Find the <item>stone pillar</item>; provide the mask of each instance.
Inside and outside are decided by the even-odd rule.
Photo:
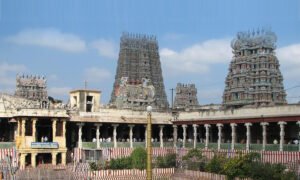
[[[52,120],[52,142],[55,142],[56,132],[56,126],[57,120],[58,119],[54,118]]]
[[[133,148],[133,127],[136,125],[128,125],[129,127],[129,134],[130,144],[130,148]]]
[[[82,128],[84,124],[85,123],[77,123],[78,127],[78,148],[82,148]]]
[[[25,124],[27,119],[26,118],[22,118],[21,130],[22,142],[22,146],[24,149],[26,145],[25,138],[25,130],[26,132]],[[24,166],[25,168],[25,163]]]
[[[267,132],[266,129],[268,124],[269,126],[269,123],[267,122],[263,122],[259,124],[262,126],[262,151],[265,151],[267,142]]]
[[[223,124],[219,123],[217,124],[218,130],[218,150],[222,149],[221,148],[221,144],[222,134],[222,130]]]
[[[63,122],[62,126],[63,124],[63,134],[62,132],[63,138],[63,147],[66,147],[66,119],[62,119],[62,124]]]
[[[160,129],[159,135],[160,137],[160,146],[161,148],[164,147],[163,140],[163,131],[164,125],[159,125]]]
[[[287,123],[283,121],[281,121],[277,123],[280,125],[280,146],[279,151],[283,151],[284,138],[285,134],[284,128]]]
[[[32,167],[36,167],[36,159],[37,153],[31,153],[31,165]]]
[[[193,132],[194,138],[193,147],[196,148],[197,144],[197,129],[198,125],[197,124],[193,124]]]
[[[53,152],[51,153],[52,155],[52,165],[56,166],[57,164],[57,152]]]
[[[16,125],[15,122],[13,128],[14,126],[14,141],[16,141],[18,134],[19,121],[18,120]]]
[[[61,154],[61,161],[62,165],[66,165],[66,153],[64,152],[62,153]]]
[[[20,156],[20,169],[25,169],[25,163],[26,155],[28,154],[24,153],[21,153]]]
[[[183,131],[183,142],[182,147],[185,148],[186,138],[186,131],[187,125],[182,125]]]
[[[25,137],[25,133],[26,129],[25,126],[27,118],[22,118],[22,120],[21,124],[22,122],[21,127],[21,135],[24,139]]]
[[[235,147],[236,133],[236,128],[237,124],[235,123],[231,123],[230,125],[232,130],[231,136],[232,136],[231,148],[233,151]]]
[[[245,123],[246,129],[246,150],[249,151],[250,150],[250,146],[251,136],[250,126],[252,126],[252,123]]]
[[[144,125],[145,129],[145,148],[147,148],[147,125]]]
[[[17,136],[21,136],[21,127],[22,121],[18,119],[17,120]]]
[[[300,151],[300,140],[299,142],[300,138],[300,131],[299,129],[298,138],[298,151]],[[300,121],[297,121],[296,125],[297,124],[300,128]]]
[[[177,135],[178,137],[177,130],[177,125],[173,125],[173,144],[176,149],[177,145]]]
[[[102,125],[103,124],[95,123],[96,129],[96,146],[98,150],[100,147],[100,128]]]
[[[37,142],[36,137],[36,126],[37,118],[33,118],[32,121],[32,140],[33,142]]]
[[[117,127],[120,125],[118,124],[114,124],[112,125],[113,127],[113,136],[114,148],[117,148]]]
[[[205,124],[204,126],[206,131],[205,134],[205,139],[206,137],[205,142],[205,149],[208,149],[209,137],[209,128],[212,126],[209,124]]]

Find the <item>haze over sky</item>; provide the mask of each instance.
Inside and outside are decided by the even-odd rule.
[[[200,104],[221,103],[225,80],[232,55],[230,43],[238,31],[246,31],[264,27],[272,29],[278,36],[276,53],[281,65],[280,69],[284,78],[285,89],[300,85],[300,0],[294,0],[205,0],[147,0],[104,0],[100,1],[56,0],[34,1],[0,0],[0,92],[14,93],[15,85],[15,78],[17,73],[45,75],[48,80],[48,95],[68,101],[68,92],[72,89],[83,88],[85,79],[88,83],[88,88],[101,90],[103,94],[101,102],[105,104],[109,101],[116,71],[119,47],[119,40],[123,31],[129,32],[156,35],[159,43],[161,61],[166,92],[170,101],[170,89],[176,87],[177,82],[188,83],[195,83],[198,90],[198,99]],[[287,100],[291,103],[300,101],[300,87],[287,90]]]

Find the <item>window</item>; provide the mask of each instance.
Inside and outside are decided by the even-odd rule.
[[[56,136],[62,136],[63,134],[63,122],[61,121],[57,121],[56,124]]]
[[[86,112],[92,112],[93,100],[93,96],[86,96]]]
[[[73,96],[73,98],[75,102],[76,104],[77,102],[77,96]]]

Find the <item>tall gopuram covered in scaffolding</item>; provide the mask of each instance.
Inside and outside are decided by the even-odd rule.
[[[155,36],[142,35],[138,34],[123,33],[120,42],[120,49],[118,62],[113,90],[111,96],[110,104],[119,109],[131,109],[144,110],[150,104],[155,110],[160,110],[168,108],[168,104],[163,81],[160,59],[158,43]]]
[[[283,78],[279,68],[280,66],[275,53],[277,36],[270,30],[265,30],[260,30],[249,32],[241,32],[237,33],[237,37],[230,43],[233,50],[233,57],[229,67],[229,72],[226,78],[225,84],[225,88],[223,96],[223,104],[225,108],[233,108],[245,106],[257,107],[260,106],[269,106],[286,104],[286,95],[283,84]]]

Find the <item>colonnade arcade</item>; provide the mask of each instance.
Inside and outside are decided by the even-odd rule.
[[[175,129],[182,129],[182,140],[181,147],[187,147],[187,139],[192,139],[193,142],[191,144],[194,148],[198,147],[202,143],[200,147],[209,148],[214,148],[211,143],[216,143],[216,149],[230,149],[232,150],[237,149],[241,149],[236,147],[238,145],[244,145],[244,150],[249,150],[253,149],[258,150],[269,150],[266,145],[270,145],[274,147],[278,147],[277,151],[282,151],[286,150],[284,147],[285,144],[299,144],[299,133],[300,121],[294,122],[279,121],[277,122],[257,122],[233,123],[197,124],[188,124],[173,125],[175,131],[174,136],[175,138],[178,134]],[[254,145],[260,145],[260,148],[256,149],[254,147]],[[174,143],[174,145],[178,143]]]
[[[23,168],[29,164],[33,167],[35,167],[39,164],[48,163],[52,163],[53,165],[60,164],[66,165],[66,152],[67,152],[65,136],[66,134],[66,118],[49,118],[27,117],[18,117],[17,120],[16,144],[20,157],[20,167]]]
[[[298,145],[299,139],[298,135],[300,122],[293,122],[279,121],[277,122],[247,122],[243,123],[237,122],[228,123],[194,124],[188,124],[180,123],[182,124],[152,125],[152,140],[156,145],[158,147],[195,147],[226,149],[240,149],[240,145],[246,150],[254,149],[254,145],[259,145],[258,150],[270,150],[267,146],[272,145],[278,149],[275,150],[284,151],[284,144],[294,144],[296,139]],[[73,141],[77,142],[77,147],[82,148],[86,146],[82,145],[87,142],[94,142],[96,148],[106,147],[133,147],[145,145],[146,129],[144,124],[122,124],[100,123],[76,123],[77,129],[73,127]],[[211,147],[213,142],[216,147]]]
[[[114,123],[116,124],[108,123],[103,123],[80,122],[76,123],[71,123],[74,125],[70,125],[72,130],[66,137],[72,142],[71,146],[77,146],[81,148],[88,142],[94,142],[97,148],[104,147],[128,147],[145,146],[146,128],[146,124],[130,124]],[[152,127],[152,142],[158,144],[158,147],[164,147],[164,144],[173,144],[172,124],[165,125],[153,124]]]

